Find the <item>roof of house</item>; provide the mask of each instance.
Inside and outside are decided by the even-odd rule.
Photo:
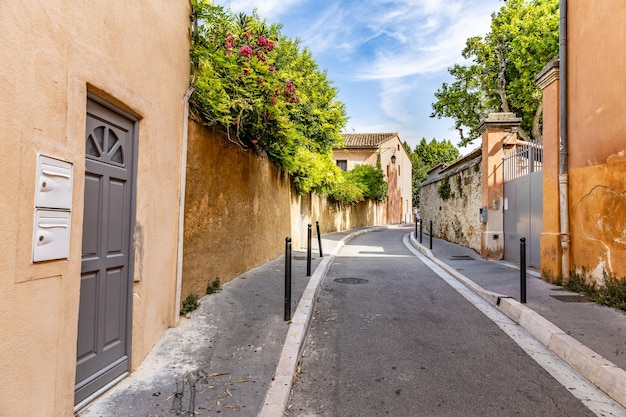
[[[395,137],[399,138],[398,133],[343,133],[342,136],[344,140],[344,145],[346,148],[367,147],[372,147],[376,148],[381,144]]]

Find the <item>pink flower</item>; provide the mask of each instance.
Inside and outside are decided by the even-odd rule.
[[[250,57],[252,53],[253,52],[251,47],[247,45],[239,49],[239,54],[248,57]]]
[[[275,68],[274,66],[270,66],[269,65],[268,70],[270,73],[274,73],[275,72]]]
[[[259,77],[258,80],[258,81],[261,85],[264,81],[263,77]]]

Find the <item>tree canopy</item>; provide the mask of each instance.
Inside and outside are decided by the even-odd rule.
[[[521,139],[535,141],[540,138],[543,106],[541,92],[535,82],[535,77],[550,60],[558,54],[559,42],[559,0],[508,0],[498,12],[493,13],[490,31],[484,38],[480,36],[469,38],[462,54],[469,64],[456,64],[448,70],[454,80],[450,83],[444,83],[435,94],[436,101],[432,105],[433,110],[431,117],[448,117],[454,119],[455,127],[459,132],[462,146],[466,145],[479,136],[478,125],[491,112],[512,112],[523,119],[519,133]]]
[[[404,143],[412,162],[412,178],[413,206],[418,207],[420,202],[419,195],[420,184],[427,178],[427,174],[429,170],[441,163],[450,163],[456,161],[460,156],[459,150],[448,140],[438,141],[434,138],[429,142],[423,137],[419,144],[412,150],[408,143]]]

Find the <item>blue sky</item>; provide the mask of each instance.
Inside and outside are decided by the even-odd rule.
[[[215,0],[213,4],[228,7],[235,12],[250,12],[255,8],[269,23],[283,23],[283,34],[301,39],[303,45],[311,50],[320,68],[327,70],[328,77],[339,90],[338,100],[345,103],[349,119],[345,131],[359,133],[398,132],[401,139],[414,146],[423,138],[449,139],[456,145],[459,139],[452,120],[431,118],[431,104],[434,100],[434,93],[443,83],[452,81],[446,68],[463,61],[461,54],[467,38],[488,33],[492,13],[504,5],[503,0]],[[464,154],[478,145],[478,141],[460,151]]]

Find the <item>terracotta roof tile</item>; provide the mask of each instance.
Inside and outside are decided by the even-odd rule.
[[[357,147],[378,147],[382,143],[395,137],[398,137],[398,133],[343,133],[342,136],[344,140],[344,144],[346,148]]]

